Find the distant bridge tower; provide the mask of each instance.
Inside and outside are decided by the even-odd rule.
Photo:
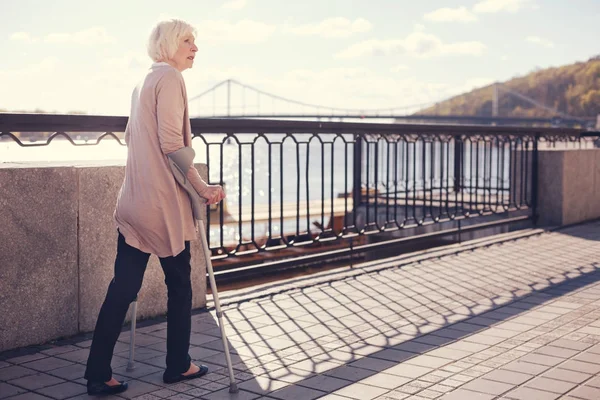
[[[492,109],[492,117],[496,118],[497,116],[498,118],[499,111],[498,113],[499,107],[499,83],[495,82],[493,86],[493,90]]]

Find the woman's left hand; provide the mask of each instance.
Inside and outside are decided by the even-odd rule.
[[[206,199],[207,204],[214,204],[218,203],[223,200],[226,196],[223,189],[221,185],[207,185],[206,189],[202,192],[201,196]]]

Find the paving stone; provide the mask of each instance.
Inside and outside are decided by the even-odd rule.
[[[519,400],[553,400],[558,398],[561,396],[558,394],[549,392],[531,388],[525,387],[520,387],[510,392],[505,395],[505,398]]]
[[[129,386],[127,390],[118,396],[128,399],[132,399],[142,395],[148,394],[156,391],[161,389],[159,386],[154,385],[141,381],[129,382]]]
[[[79,363],[84,363],[87,361],[89,354],[89,348],[84,348],[86,349],[79,349],[74,351],[63,353],[56,355],[57,358]],[[137,351],[136,354],[137,356]]]
[[[600,364],[595,364],[584,362],[573,360],[569,360],[561,364],[561,368],[579,372],[587,373],[592,374],[596,374],[600,372]]]
[[[392,349],[387,349],[375,352],[367,356],[374,358],[391,361],[397,362],[401,362],[416,356],[416,354],[411,352]]]
[[[156,397],[161,398],[167,398],[173,396],[177,394],[177,392],[169,389],[164,388],[159,390],[151,392],[150,394]]]
[[[360,400],[371,400],[376,398],[388,392],[390,390],[372,386],[367,385],[360,383],[355,383],[336,391],[335,394],[336,394],[353,399]]]
[[[557,380],[544,377],[540,377],[526,383],[525,386],[537,389],[551,392],[560,394],[564,394],[578,385],[564,381]]]
[[[520,385],[525,382],[533,378],[533,376],[531,375],[521,373],[507,370],[498,369],[490,372],[482,377],[485,379],[514,385]]]
[[[593,375],[589,374],[560,368],[556,368],[542,374],[542,376],[547,378],[565,381],[579,384],[590,378]]]
[[[448,393],[441,398],[441,400],[493,400],[496,396],[483,393],[480,393],[462,389],[458,389],[458,390]]]
[[[397,364],[394,362],[366,357],[351,363],[350,362],[349,366],[371,370],[376,372],[380,372],[385,370]]]
[[[501,369],[504,369],[516,372],[520,372],[526,374],[534,375],[538,375],[549,369],[549,367],[544,365],[529,363],[518,360],[502,366]]]
[[[600,388],[600,376],[596,376],[596,377],[587,382],[586,383],[587,386],[590,386]]]
[[[135,400],[158,400],[162,398],[155,396],[151,394],[143,394],[132,399]]]
[[[576,350],[552,346],[545,346],[535,350],[534,354],[539,354],[566,359],[570,358],[578,354],[580,351]]]
[[[570,396],[583,399],[590,400],[595,400],[600,399],[600,388],[584,385],[575,389],[569,393]]]
[[[471,352],[463,351],[455,349],[450,349],[447,347],[444,347],[428,352],[427,355],[435,357],[444,358],[450,360],[459,360],[467,357],[471,355]]]
[[[294,385],[292,385],[276,391],[269,394],[269,396],[277,399],[286,400],[296,399],[311,400],[319,398],[325,395],[325,392],[305,387]],[[211,400],[208,395],[209,400]]]
[[[374,386],[390,390],[395,389],[411,381],[411,379],[394,375],[383,373],[380,373],[364,379],[359,382],[366,385]],[[428,381],[434,383],[444,379],[438,376],[436,381]],[[304,383],[299,383],[300,385],[304,385]],[[419,378],[423,380],[423,377]]]
[[[417,378],[428,373],[433,371],[433,369],[429,368],[412,365],[406,364],[401,364],[390,368],[384,371],[386,373],[392,375],[397,375],[402,377],[411,378]]]
[[[348,398],[334,394],[330,394],[320,398],[320,400],[347,400]],[[388,398],[384,397],[380,397],[381,400],[397,400],[390,397]],[[262,397],[258,399],[256,400],[261,400],[264,398]],[[272,398],[267,398],[270,399],[274,399]],[[406,398],[406,397],[407,396],[403,397]],[[403,399],[398,399],[401,400]]]
[[[554,357],[541,354],[529,354],[520,358],[519,361],[524,362],[543,365],[551,367],[559,364],[565,360],[558,357]]]
[[[42,388],[35,391],[39,393],[56,399],[64,399],[76,396],[88,392],[85,386],[71,382],[65,382],[57,385]]]
[[[168,398],[170,400],[190,400],[194,399],[194,397],[190,395],[182,393],[179,393],[175,395]]]
[[[239,384],[238,383],[238,387],[243,390],[255,393],[262,395],[267,394],[276,390],[289,386],[290,384],[287,382],[269,378],[264,376],[259,376]],[[210,389],[205,385],[202,386],[202,388]],[[305,385],[303,386],[312,387],[309,385]],[[343,381],[347,383],[347,381]]]
[[[375,374],[375,372],[369,370],[347,366],[342,366],[326,372],[323,374],[330,376],[351,381],[356,382]],[[394,374],[387,370],[386,369],[386,373]]]
[[[29,393],[25,393],[12,397],[10,397],[10,400],[48,400],[51,398],[32,392],[27,392]]]
[[[45,372],[50,371],[67,366],[73,365],[73,362],[72,362],[55,357],[49,357],[24,364],[21,366],[28,368],[38,371]]]
[[[41,388],[48,386],[52,386],[64,382],[64,380],[44,373],[36,373],[36,374],[23,377],[9,381],[8,383],[24,388],[28,390],[33,390]]]
[[[584,352],[574,357],[573,360],[596,364],[600,364],[600,355],[592,353],[586,352]]]
[[[434,368],[432,369],[438,368],[450,363],[450,362],[447,358],[434,357],[428,354],[424,354],[426,355],[421,355],[410,359],[406,361],[406,364],[421,366],[421,367]]]
[[[7,381],[18,378],[35,374],[37,371],[21,366],[11,366],[0,369],[0,381]]]
[[[27,390],[20,387],[9,384],[8,383],[0,382],[0,399],[3,399],[9,397],[18,395],[27,392]]]
[[[550,343],[551,346],[559,347],[563,347],[569,349],[575,350],[582,351],[590,347],[590,345],[588,344],[575,341],[566,339],[560,339]]]
[[[515,385],[511,384],[493,381],[485,379],[477,379],[464,385],[462,388],[468,390],[484,393],[492,395],[500,395],[514,388]]]
[[[113,370],[113,373],[132,378],[138,378],[158,372],[162,370],[162,369],[155,366],[150,365],[139,362],[136,362],[136,368],[132,371],[127,371],[127,366],[122,366]]]
[[[14,357],[6,360],[10,363],[15,364],[17,365],[22,364],[36,360],[42,359],[48,357],[47,355],[40,353],[33,353],[35,354],[23,355],[25,356]]]
[[[85,372],[85,366],[80,364],[73,364],[66,367],[55,369],[47,372],[49,374],[67,380],[75,380],[83,377]]]

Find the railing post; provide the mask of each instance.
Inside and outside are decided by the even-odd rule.
[[[363,140],[360,134],[355,134],[354,146],[353,153],[353,207],[355,210],[361,204],[362,200],[361,194],[362,182],[362,146]]]
[[[463,152],[462,141],[460,135],[456,135],[454,138],[454,192],[456,193],[460,192],[462,184],[463,162]]]
[[[538,145],[541,137],[540,133],[536,133],[534,137],[533,149],[532,166],[532,177],[531,181],[532,187],[532,220],[534,225],[537,225],[538,219],[538,193],[539,171],[538,165],[539,155],[539,147]]]

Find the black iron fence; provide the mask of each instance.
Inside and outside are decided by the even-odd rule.
[[[429,238],[521,221],[536,222],[538,150],[546,146],[594,147],[593,139],[585,139],[585,131],[566,129],[501,127],[304,122],[296,121],[194,119],[192,123],[197,160],[208,165],[209,183],[224,184],[227,195],[226,202],[208,209],[209,240],[217,270],[243,273],[253,264],[272,267],[316,262],[387,247],[418,238]],[[7,147],[46,146],[56,141],[67,141],[76,146],[95,146],[113,138],[123,145],[122,135],[127,121],[125,117],[30,115],[0,114],[0,141]]]

